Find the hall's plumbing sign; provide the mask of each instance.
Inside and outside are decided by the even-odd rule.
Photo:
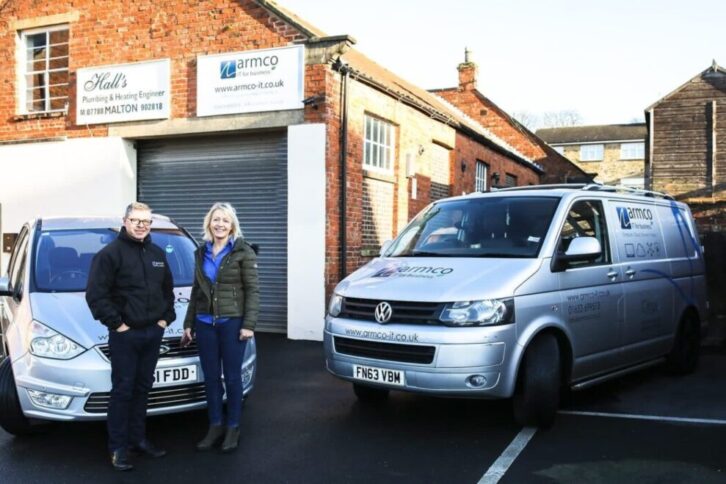
[[[170,118],[170,63],[169,59],[77,69],[76,124],[80,125]]]
[[[295,109],[303,109],[304,67],[304,46],[290,46],[288,47],[201,56],[197,57],[197,116],[206,116]]]

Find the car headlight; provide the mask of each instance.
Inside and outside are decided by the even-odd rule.
[[[512,299],[502,300],[493,299],[491,300],[469,301],[458,302],[447,304],[441,314],[440,321],[449,326],[480,326],[514,323],[514,304]]]
[[[65,360],[71,359],[86,351],[86,349],[75,342],[51,329],[39,322],[34,320],[31,327],[30,353],[36,356],[40,357]]]
[[[331,297],[328,308],[328,312],[330,316],[336,317],[342,312],[343,297],[339,295],[334,293]]]

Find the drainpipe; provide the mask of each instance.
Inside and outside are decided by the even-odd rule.
[[[348,65],[343,63],[339,57],[333,65],[333,69],[337,70],[341,76],[340,104],[341,108],[340,138],[340,212],[339,223],[340,257],[339,280],[344,279],[347,274],[347,233],[346,229],[347,221],[347,134],[347,121],[348,99],[347,91],[348,85],[348,80],[350,71]]]

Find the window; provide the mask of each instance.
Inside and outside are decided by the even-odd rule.
[[[564,156],[564,146],[552,146],[553,149],[559,154]]]
[[[587,236],[596,238],[600,242],[602,253],[600,257],[592,262],[586,261],[569,262],[567,267],[579,267],[589,265],[607,264],[611,262],[607,231],[607,227],[605,219],[601,201],[577,201],[570,209],[560,234],[560,239],[558,247],[558,253],[565,253],[570,244],[574,238]]]
[[[391,124],[376,118],[365,115],[365,122],[364,160],[363,163],[364,167],[369,169],[389,172],[392,171],[394,152],[394,126]]]
[[[593,144],[591,145],[582,145],[580,148],[580,161],[602,161],[604,156],[604,144]]]
[[[505,186],[508,187],[516,187],[517,185],[517,177],[514,175],[507,173],[505,175]]]
[[[487,186],[488,166],[486,163],[477,160],[476,163],[475,188],[475,192],[483,192],[487,190]]]
[[[24,67],[22,99],[25,112],[30,113],[63,111],[67,109],[69,86],[69,33],[67,25],[49,28],[24,31],[21,35],[23,50]]]
[[[641,142],[641,143],[621,143],[620,160],[640,160],[645,158],[644,154],[645,144]]]

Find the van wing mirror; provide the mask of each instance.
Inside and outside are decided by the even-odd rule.
[[[552,272],[560,272],[566,270],[570,262],[588,261],[592,261],[600,257],[602,253],[602,248],[598,239],[594,237],[585,236],[587,237],[576,237],[571,241],[567,250],[564,254],[560,253],[555,254],[552,264]]]
[[[392,244],[394,242],[391,240],[386,240],[382,245],[380,250],[379,255],[382,256],[385,254]]]
[[[5,277],[0,277],[0,296],[12,296],[13,292],[10,287],[10,282],[8,276],[3,276]]]

